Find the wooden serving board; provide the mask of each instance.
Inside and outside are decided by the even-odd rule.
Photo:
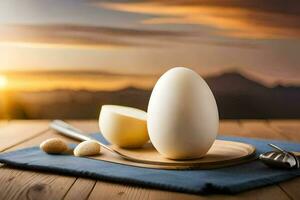
[[[180,160],[182,161],[168,159],[161,156],[156,150],[151,143],[146,144],[143,148],[135,149],[124,149],[113,146],[116,150],[122,153],[131,157],[147,161],[151,161],[160,162],[161,164],[157,165],[133,162],[122,158],[119,156],[114,154],[103,148],[101,150],[102,153],[100,155],[91,157],[89,158],[100,160],[116,163],[133,166],[139,167],[161,169],[206,169],[219,168],[238,164],[246,162],[254,159],[255,147],[249,144],[239,142],[220,140],[216,140],[211,148],[205,156],[199,159],[187,160]]]

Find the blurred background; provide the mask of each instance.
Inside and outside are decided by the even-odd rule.
[[[97,119],[102,104],[117,104],[131,106],[146,110],[151,91],[159,76],[167,70],[176,66],[190,67],[206,79],[216,98],[221,119],[300,118],[300,0],[175,0],[171,1],[161,0],[121,1],[113,0],[0,0],[0,119],[35,119],[56,118],[71,119],[78,118]]]

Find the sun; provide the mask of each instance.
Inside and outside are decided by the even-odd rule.
[[[0,76],[0,89],[2,89],[6,87],[7,85],[8,80],[7,79],[5,76],[1,75]]]

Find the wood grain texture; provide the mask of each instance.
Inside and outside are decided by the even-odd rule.
[[[104,183],[98,181],[90,196],[90,199],[145,199],[168,199],[172,200],[177,199],[289,199],[289,197],[278,185],[274,185],[266,187],[260,188],[254,190],[241,193],[237,195],[219,195],[203,196],[179,193],[166,191],[154,190],[129,186],[125,186],[120,184]],[[261,138],[267,138],[272,136],[273,131],[268,129],[265,121],[262,122],[258,121],[243,121],[239,122],[235,121],[226,121],[223,125],[223,121],[220,126],[220,133],[227,135],[243,136]],[[252,129],[249,124],[253,125],[256,127]],[[280,134],[277,135],[279,138]],[[266,129],[267,133],[265,135]]]
[[[94,187],[97,181],[95,180],[89,179],[77,178],[65,197],[65,199],[87,199]],[[96,120],[71,120],[67,122],[78,128],[82,130],[86,133],[90,133],[99,132],[99,129],[98,124]]]
[[[300,142],[300,120],[273,120],[275,121],[270,121],[266,124],[275,131],[279,133],[281,135],[282,139],[288,140],[294,142]],[[295,179],[288,181],[283,182],[278,185],[287,193],[287,195],[292,199],[300,199],[300,188],[299,190],[300,182],[300,178],[295,178]]]
[[[105,199],[116,200],[121,199],[136,200],[145,199],[149,199],[148,197],[151,190],[135,187],[117,184],[100,182],[98,181],[95,186],[90,196],[89,197],[90,200]]]
[[[75,182],[76,178],[51,174],[49,173],[41,173],[16,169],[11,169],[3,165],[0,169],[0,177],[3,177],[0,180],[0,199],[59,199],[63,198],[73,183]],[[8,148],[7,151],[35,145],[38,145],[41,141],[54,135],[54,132],[48,130],[48,122],[45,121],[41,122],[34,123],[22,122],[9,123],[3,130],[10,130],[6,133],[10,133],[6,137],[7,140],[12,140],[19,143],[11,145],[12,146],[9,150]],[[18,137],[17,133],[22,134],[21,141],[13,137]],[[5,134],[1,131],[0,129],[0,134]]]
[[[276,185],[260,188],[235,195],[215,195],[203,196],[149,189],[132,186],[92,180],[80,178],[27,171],[4,167],[0,167],[0,199],[60,199],[64,198],[69,199],[165,199],[263,199],[300,199],[299,188],[300,182],[299,178]],[[280,128],[278,128],[278,122],[274,123],[272,122],[251,120],[243,121],[234,121],[228,120],[221,123],[220,128],[220,133],[226,135],[231,135],[260,138],[284,139],[294,141],[300,141],[300,137],[296,133],[296,128],[289,128],[298,126],[298,121],[294,122],[290,125],[286,125],[284,122],[280,122]],[[12,141],[9,146],[3,149],[11,150],[34,145],[50,137],[63,137],[52,131],[45,131],[32,133],[32,130],[39,130],[35,128],[37,122],[26,122],[19,121],[15,122],[10,122],[6,125],[1,127],[0,122],[0,138],[3,137],[7,139],[20,136],[15,132],[21,132],[29,135],[14,139],[15,145]],[[98,132],[98,126],[96,121],[69,121],[75,126],[88,132]],[[295,134],[293,137],[287,136],[291,131]],[[17,131],[8,126],[18,127]],[[71,142],[71,139],[64,138],[67,142]],[[4,144],[0,142],[0,149]],[[20,124],[25,124],[22,129]],[[12,135],[8,136],[10,132]]]
[[[6,125],[5,125],[1,127],[0,125],[0,152],[8,149],[11,147],[21,143],[35,136],[48,129],[48,122],[46,121],[36,121],[32,122],[28,121],[11,121]]]
[[[45,173],[40,173],[31,171],[27,171],[16,169],[12,169],[5,167],[1,167],[1,176],[0,199],[38,199],[36,200],[45,199],[61,199],[66,193],[68,188],[72,185],[75,180],[73,177],[65,177],[57,175]]]
[[[206,199],[221,200],[241,199],[252,200],[252,199],[263,200],[269,199],[276,200],[289,200],[289,198],[278,186],[275,190],[273,186],[269,186],[245,192],[235,195],[202,195],[179,193],[175,192],[150,189],[143,188],[113,183],[106,183],[98,181],[94,189],[90,195],[89,200],[105,199],[118,200],[171,200],[202,200]]]
[[[240,121],[236,120],[225,120],[221,121],[219,128],[219,134],[221,135],[232,136],[241,135],[242,131],[242,127],[240,125]]]
[[[253,190],[252,190],[235,195],[212,195],[204,196],[185,194],[181,194],[173,192],[167,192],[167,195],[163,195],[163,191],[151,191],[149,196],[151,197],[148,199],[159,199],[178,200],[176,199],[189,200],[207,199],[212,200],[210,199],[217,200],[235,200],[239,199],[252,200],[254,199],[259,200],[266,200],[270,199],[275,200],[289,200],[288,196],[279,189],[274,190],[273,186],[269,186],[261,188]]]
[[[87,134],[99,132],[99,128],[98,123],[96,120],[68,120],[67,122],[74,126],[75,127],[79,128],[80,129],[85,133]]]
[[[277,131],[278,132],[285,138],[288,140],[295,142],[300,142],[300,120],[272,120],[274,121],[269,121],[269,124],[273,130]]]
[[[282,138],[280,134],[277,132],[273,130],[267,125],[267,121],[259,120],[244,120],[240,122],[240,123],[242,130],[242,131],[239,136],[256,138],[267,139],[278,139]]]
[[[69,181],[65,184],[58,187],[64,187],[60,189],[64,191],[55,195],[57,195],[54,199],[56,199],[56,197],[63,198],[65,195],[65,198],[70,199],[86,199],[87,197],[90,193],[93,187],[96,182],[95,180],[89,180],[81,178],[62,176],[56,176],[55,180],[60,181],[58,180],[67,178],[68,180]],[[26,141],[21,144],[10,149],[8,150],[14,150],[30,146],[38,145],[43,141],[50,138],[54,137],[56,138],[60,138],[66,142],[69,143],[78,143],[78,141],[65,137],[57,133],[56,132],[56,131],[49,130],[35,137],[28,141]],[[92,121],[86,120],[88,121],[69,121],[67,122],[81,129],[87,133],[93,132],[97,132],[97,127],[98,129],[97,123],[94,122],[96,121]],[[47,196],[44,196],[44,198],[53,199],[51,195]],[[52,187],[50,188],[56,188],[57,186],[53,187],[51,183],[47,183]]]
[[[87,199],[90,193],[94,187],[96,183],[96,181],[94,180],[81,178],[77,178],[76,180],[66,195],[64,199],[70,200],[77,199]]]

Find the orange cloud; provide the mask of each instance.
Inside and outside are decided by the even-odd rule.
[[[120,28],[106,27],[65,24],[27,25],[16,24],[14,25],[2,25],[0,28],[0,41],[3,43],[7,43],[21,46],[50,47],[74,47],[103,48],[111,47],[112,48],[124,47],[155,46],[160,46],[162,42],[157,43],[158,39],[164,38],[166,41],[182,37],[188,35],[188,33],[171,31],[153,30],[144,30]]]
[[[201,37],[201,33],[180,31],[151,30],[135,29],[109,27],[77,25],[67,24],[43,24],[45,25],[37,24],[12,24],[10,25],[4,25],[0,26],[0,42],[3,44],[13,45],[18,47],[35,48],[90,48],[110,48],[112,49],[128,47],[159,47],[168,46],[171,44],[201,44],[222,46],[238,48],[255,48],[258,46],[239,41],[229,41],[231,42],[208,40]]]
[[[223,1],[216,0],[208,1],[188,1],[178,0],[176,1],[148,1],[136,3],[101,3],[97,5],[109,9],[127,12],[146,14],[152,15],[153,16],[141,22],[145,24],[186,24],[203,25],[215,28],[216,29],[215,33],[226,36],[232,37],[252,39],[266,39],[289,38],[300,38],[300,14],[291,8],[291,14],[285,9],[279,9],[279,6],[274,5],[270,2],[266,2],[265,0],[259,1],[255,0],[251,3],[246,3],[239,0]],[[300,3],[296,3],[296,7],[300,9]]]

